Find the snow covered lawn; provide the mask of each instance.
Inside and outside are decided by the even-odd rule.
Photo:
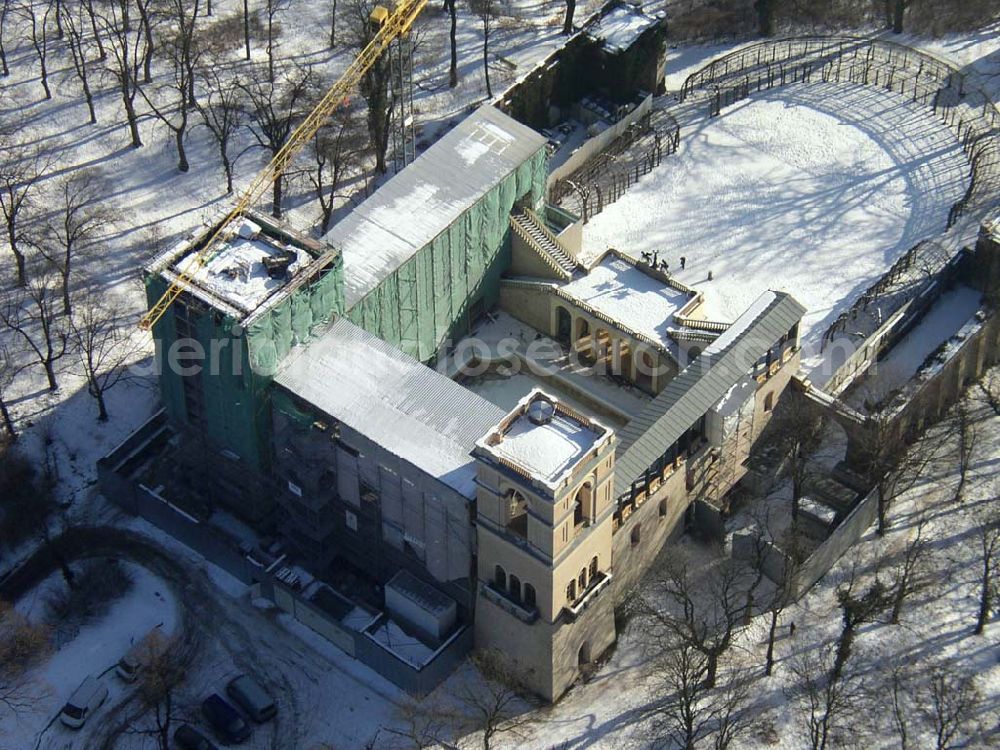
[[[705,293],[709,318],[733,320],[766,288],[790,292],[809,309],[802,328],[806,370],[816,365],[821,333],[852,300],[916,242],[943,232],[950,207],[965,191],[968,167],[954,135],[929,112],[894,94],[859,86],[819,83],[788,87],[756,95],[725,110],[721,117],[682,127],[681,149],[588,224],[584,235],[585,253],[596,254],[611,246],[638,257],[642,251],[658,252],[682,281]],[[830,373],[813,373],[813,380],[823,383]],[[686,257],[686,269],[680,270],[680,257]]]
[[[44,663],[35,668],[33,676],[39,696],[30,712],[11,715],[0,707],[0,748],[23,749],[34,747],[36,739],[41,733],[40,747],[88,748],[87,738],[94,727],[101,723],[101,716],[133,689],[118,678],[111,669],[129,648],[152,628],[162,624],[163,633],[172,634],[179,624],[178,611],[169,588],[164,581],[141,566],[125,564],[134,581],[131,589],[124,597],[113,603],[107,613],[97,621],[83,625],[72,639],[58,647]],[[65,727],[56,718],[66,701],[87,675],[98,676],[109,689],[108,700],[91,721],[78,732]],[[17,602],[17,609],[34,622],[43,621],[45,597],[64,585],[59,573],[55,573]]]

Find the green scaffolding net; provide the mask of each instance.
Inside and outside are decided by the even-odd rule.
[[[500,276],[510,263],[509,216],[515,204],[521,201],[536,208],[543,199],[547,169],[544,149],[540,149],[440,232],[429,244],[419,250],[348,311],[351,321],[422,361],[430,360],[448,339],[463,335],[477,312],[493,307],[498,300]]]

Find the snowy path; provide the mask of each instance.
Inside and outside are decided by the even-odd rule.
[[[642,251],[658,251],[681,280],[705,292],[709,318],[734,319],[762,291],[773,288],[790,292],[808,307],[803,333],[806,370],[815,367],[821,333],[852,300],[916,242],[942,233],[950,207],[966,190],[967,164],[954,135],[929,112],[894,94],[859,86],[817,83],[783,88],[756,95],[725,110],[722,117],[708,120],[706,104],[682,104],[676,113],[682,128],[681,150],[588,224],[584,252],[597,254],[610,245],[638,257]],[[813,372],[813,378],[824,382],[828,374]],[[687,257],[686,270],[680,270],[680,256]]]

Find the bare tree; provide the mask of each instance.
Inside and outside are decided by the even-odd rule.
[[[107,421],[109,416],[106,404],[106,395],[109,391],[128,377],[129,367],[142,347],[133,334],[133,328],[117,307],[103,303],[98,289],[91,289],[82,297],[73,316],[71,330],[73,343],[79,356],[78,371],[86,380],[88,393],[96,400],[98,408],[98,421]]]
[[[0,145],[0,207],[5,223],[7,242],[15,258],[17,286],[24,286],[27,280],[26,257],[22,244],[25,240],[28,215],[33,205],[38,186],[47,172],[51,162],[38,151],[20,147],[15,141]]]
[[[96,12],[95,0],[83,0],[82,4],[86,11],[90,25],[93,39],[97,47],[98,53],[97,60],[103,62],[107,57],[107,53],[102,40],[98,25],[98,16]]]
[[[222,77],[215,66],[204,68],[201,74],[205,85],[205,92],[201,101],[195,104],[206,128],[210,131],[218,149],[226,180],[226,191],[228,195],[233,192],[233,175],[236,162],[240,154],[233,157],[230,153],[231,144],[243,121],[239,84],[231,79]]]
[[[141,675],[138,693],[143,707],[153,715],[153,726],[150,732],[156,738],[159,750],[171,750],[171,729],[178,717],[174,694],[185,678],[185,672],[182,666],[176,662],[166,637],[154,631],[151,637],[144,646],[147,651],[144,657],[145,667]]]
[[[106,63],[106,69],[116,82],[124,107],[131,140],[131,147],[136,148],[143,146],[138,127],[138,118],[134,102],[139,92],[140,77],[144,61],[146,57],[149,43],[144,25],[132,22],[130,0],[110,0],[98,15],[100,26],[107,39],[111,54]],[[136,0],[141,4],[148,4],[150,0]]]
[[[0,322],[18,336],[35,356],[37,362],[45,371],[50,391],[58,388],[55,366],[68,352],[68,333],[65,317],[60,315],[58,286],[51,271],[40,269],[26,286],[9,296],[5,304],[0,305]]]
[[[903,32],[904,28],[904,19],[907,11],[912,4],[912,0],[885,0],[886,13],[887,19],[887,25],[891,27],[893,33],[899,34]]]
[[[922,691],[921,703],[926,718],[933,728],[936,750],[948,750],[959,747],[967,747],[973,730],[972,722],[979,709],[981,698],[973,677],[959,672],[957,664],[949,664],[933,668],[929,681]]]
[[[892,571],[893,578],[888,594],[891,601],[890,624],[899,624],[903,604],[910,596],[918,591],[925,583],[924,577],[931,548],[924,535],[926,520],[921,516],[916,526],[914,534],[909,540],[904,548],[899,562]]]
[[[469,722],[469,729],[481,734],[481,746],[483,750],[489,750],[500,735],[516,734],[519,728],[528,721],[528,716],[524,710],[526,704],[519,696],[520,684],[514,672],[509,668],[502,655],[491,651],[484,651],[473,655],[469,660],[479,674],[469,674],[454,687],[454,698],[460,703]]]
[[[677,556],[663,565],[651,586],[651,591],[664,594],[674,607],[651,606],[648,595],[645,600],[645,612],[658,642],[670,644],[679,641],[699,651],[706,659],[705,685],[710,688],[715,686],[719,659],[732,646],[734,634],[744,621],[745,586],[748,572],[731,560],[719,560],[711,570],[696,576],[685,558]]]
[[[967,397],[963,395],[954,406],[950,421],[953,432],[957,435],[956,458],[956,468],[958,472],[958,483],[955,490],[954,496],[955,502],[963,502],[965,488],[976,458],[976,454],[980,443],[980,426],[972,412],[972,407]]]
[[[562,35],[569,35],[573,33],[574,19],[576,4],[576,0],[565,0],[566,5],[563,25],[562,30]]]
[[[758,23],[758,31],[761,36],[766,37],[774,36],[775,30],[775,12],[778,6],[777,0],[754,0],[754,10],[756,11]]]
[[[154,0],[133,0],[139,16],[139,28],[144,38],[144,45],[142,65],[143,69],[143,84],[149,84],[152,80],[152,63],[156,45],[154,39],[154,26],[158,17],[156,12],[158,8],[154,5]]]
[[[481,22],[483,37],[482,57],[487,96],[491,100],[493,96],[490,77],[489,56],[489,44],[494,22],[496,18],[496,11],[493,0],[469,0],[471,9]],[[572,3],[573,0],[566,0]]]
[[[450,25],[449,30],[450,63],[449,64],[449,88],[455,88],[458,84],[458,61],[457,38],[457,13],[456,0],[444,0],[445,7],[448,12]]]
[[[823,420],[820,408],[800,394],[794,393],[788,397],[781,399],[767,428],[766,440],[759,441],[760,448],[774,452],[781,463],[786,467],[792,490],[792,519],[797,518],[801,500],[805,493],[807,485],[814,472],[811,454],[816,448],[822,432]]]
[[[81,83],[82,89],[89,113],[89,122],[93,124],[97,122],[93,93],[90,87],[89,70],[89,41],[84,32],[85,21],[84,16],[86,6],[81,3],[77,8],[75,13],[71,10],[66,12],[65,19],[67,34],[67,43],[70,53],[74,71]]]
[[[9,20],[13,6],[13,0],[0,0],[0,73],[5,77],[9,76],[10,72],[9,70],[5,42],[5,32],[9,25]]]
[[[10,441],[17,441],[18,435],[14,422],[4,395],[19,371],[17,360],[17,354],[12,346],[0,340],[0,419]]]
[[[71,290],[71,279],[73,264],[79,253],[93,246],[101,237],[103,231],[112,223],[113,215],[102,199],[107,192],[107,183],[102,173],[92,169],[79,170],[60,180],[57,188],[53,215],[48,223],[48,247],[43,247],[43,253],[60,275],[64,316],[72,313]]]
[[[278,14],[288,8],[291,0],[265,0],[264,10],[266,18],[266,51],[268,59],[268,80],[272,85],[275,81],[275,64],[276,40],[281,32],[281,28],[277,21]]]
[[[987,372],[979,382],[978,385],[980,391],[993,411],[995,415],[1000,416],[1000,372],[994,369]]]
[[[245,58],[248,62],[251,58],[250,33],[250,21],[249,0],[243,0],[242,9],[243,30],[245,53]]]
[[[15,716],[32,708],[45,694],[45,689],[30,673],[29,668],[50,650],[49,632],[45,627],[31,622],[7,602],[0,600],[0,706]]]
[[[30,39],[39,61],[40,71],[40,80],[46,100],[50,100],[52,95],[48,81],[48,25],[53,9],[53,0],[46,0],[43,6],[43,12],[39,15],[32,0],[27,0],[21,7],[21,15],[29,23]]]
[[[363,76],[360,87],[361,93],[367,104],[367,122],[369,139],[375,158],[376,170],[383,174],[387,171],[386,156],[389,145],[393,109],[390,91],[390,79],[391,73],[389,55],[383,55]],[[371,22],[371,13],[375,6],[372,0],[351,0],[351,25],[349,31],[352,36],[352,44],[359,49],[366,47],[372,40],[377,32]]]
[[[365,144],[357,118],[351,110],[343,108],[336,113],[332,119],[317,132],[311,145],[311,151],[315,166],[308,175],[321,209],[321,234],[327,233],[337,196],[337,192],[347,172],[360,164]]]
[[[841,612],[841,630],[837,643],[837,649],[831,672],[831,683],[840,680],[845,666],[851,654],[855,635],[861,625],[875,621],[887,606],[887,596],[884,586],[878,578],[860,594],[856,594],[854,590],[856,582],[855,573],[853,568],[848,583],[837,590],[837,597]]]
[[[894,418],[887,411],[879,411],[867,418],[863,435],[859,442],[861,470],[868,480],[874,484],[877,492],[878,516],[877,533],[882,537],[890,527],[889,513],[892,505],[897,497],[913,487],[925,475],[925,471],[937,455],[939,445],[922,434],[909,442]]]
[[[658,672],[662,677],[669,694],[657,711],[657,717],[652,724],[654,732],[684,750],[691,750],[711,731],[712,709],[709,699],[710,688],[706,684],[708,661],[704,654],[684,640],[672,638],[662,644],[657,662]]]
[[[909,750],[911,717],[913,713],[910,698],[910,693],[912,688],[910,675],[906,665],[897,665],[890,671],[888,695],[891,719],[900,743],[900,750]]]
[[[329,49],[334,50],[336,43],[337,17],[337,0],[330,0],[330,21],[328,43]]]
[[[309,100],[312,93],[313,76],[311,68],[300,66],[292,66],[275,83],[263,80],[263,76],[253,75],[246,81],[238,83],[239,89],[245,93],[251,104],[251,114],[250,129],[260,147],[264,148],[272,158],[280,151],[297,125],[307,113]],[[272,193],[272,214],[276,217],[281,217],[284,175],[278,175],[273,184]]]
[[[170,0],[168,5],[171,31],[164,45],[171,68],[171,76],[168,82],[159,89],[158,93],[167,97],[167,105],[159,106],[154,99],[161,98],[149,96],[144,88],[139,89],[143,98],[158,119],[166,125],[173,134],[178,155],[178,170],[185,173],[190,169],[184,143],[188,128],[190,112],[195,108],[194,86],[195,72],[200,53],[195,37],[195,28],[199,7],[199,0]]]
[[[856,712],[863,698],[863,685],[854,671],[838,671],[827,668],[832,650],[830,646],[823,646],[803,652],[792,661],[791,669],[796,679],[794,685],[785,692],[790,701],[802,696],[806,704],[806,710],[798,714],[803,717],[810,750],[826,750],[831,741],[831,734],[848,719],[858,724]]]
[[[451,738],[455,735],[460,723],[455,715],[454,708],[443,705],[433,698],[419,699],[407,698],[397,706],[395,713],[398,720],[398,726],[382,728],[385,732],[398,738],[398,742],[393,744],[407,749],[424,750],[443,748],[447,750],[458,750],[458,747]]]
[[[975,630],[975,635],[982,635],[992,613],[997,574],[1000,569],[1000,496],[994,496],[977,511],[975,538],[980,555],[979,583],[980,589],[979,605]]]

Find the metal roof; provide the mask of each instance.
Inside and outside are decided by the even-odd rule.
[[[763,354],[798,322],[807,310],[796,300],[786,293],[769,291],[761,295],[728,329],[672,380],[666,386],[655,399],[620,432],[615,471],[615,495],[619,496],[676,441],[723,397],[730,388],[744,377]]]
[[[475,443],[506,415],[503,410],[345,319],[341,318],[311,344],[295,349],[286,360],[276,380],[284,388],[387,450],[470,498],[474,497],[475,465],[470,453]]]
[[[442,137],[412,163],[382,186],[376,192],[331,229],[324,239],[343,253],[346,300],[348,310],[419,250],[428,244],[492,188],[545,146],[546,138],[491,106],[482,106]]]

